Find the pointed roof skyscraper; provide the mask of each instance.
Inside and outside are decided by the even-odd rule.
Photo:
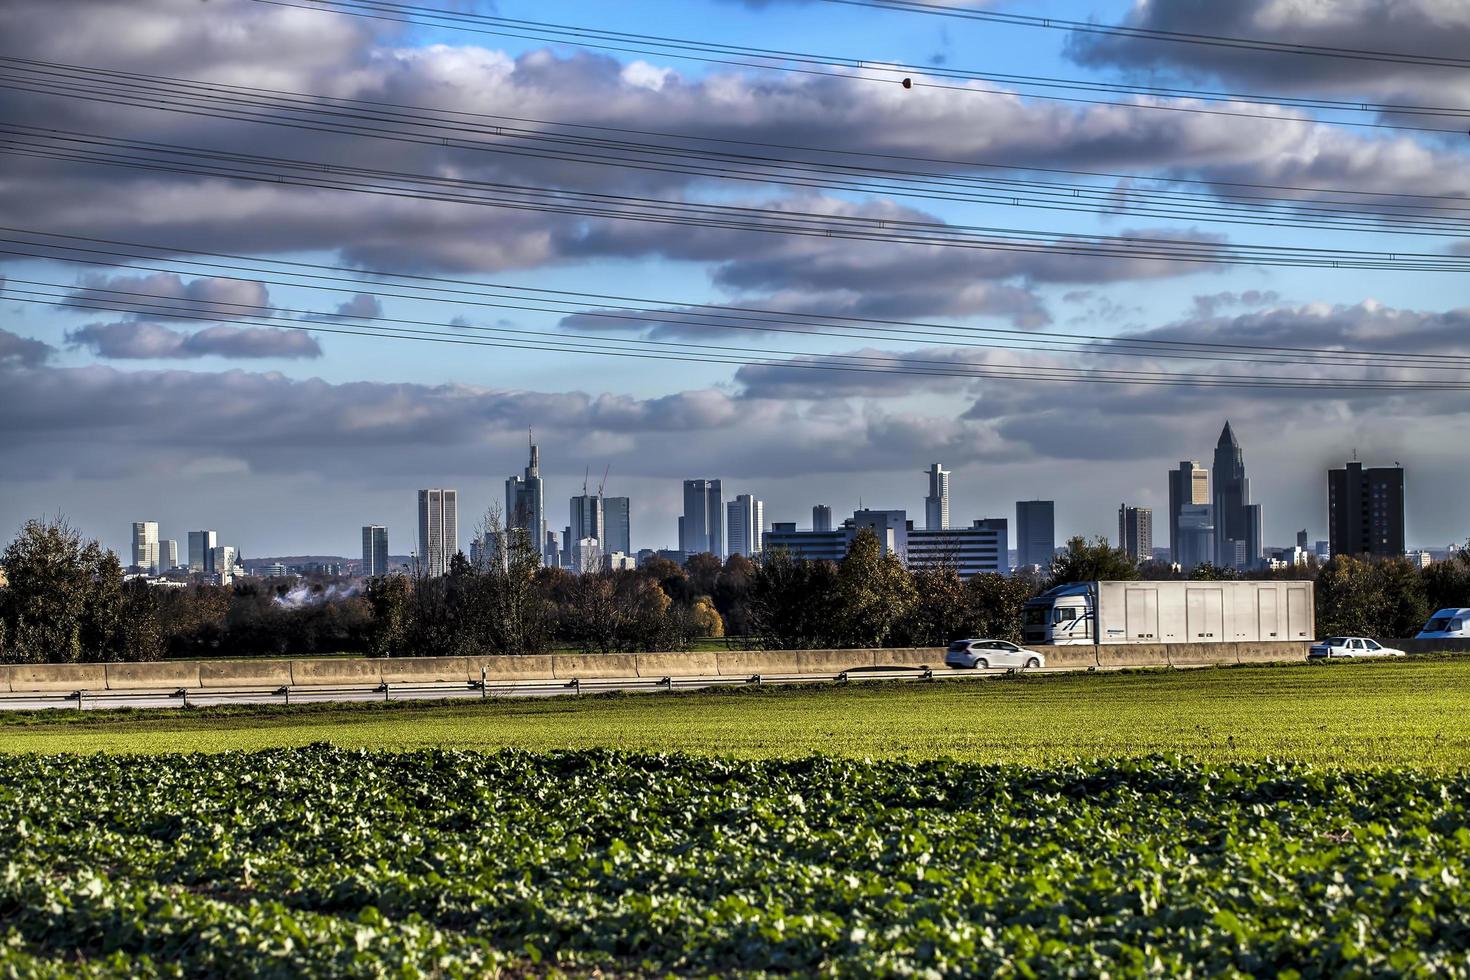
[[[1228,420],[1224,424],[1221,434],[1217,443],[1217,447],[1226,447],[1239,448],[1239,444]]]

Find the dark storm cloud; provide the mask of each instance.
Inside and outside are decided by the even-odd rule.
[[[1408,140],[1373,140],[1309,125],[1134,111],[1114,106],[1072,107],[962,91],[914,93],[848,79],[718,72],[697,79],[588,52],[505,54],[472,46],[397,47],[370,22],[237,0],[210,3],[206,16],[194,0],[153,0],[127,5],[73,0],[67,32],[54,31],[54,4],[40,0],[14,0],[0,7],[0,34],[36,57],[358,98],[733,139],[953,160],[925,166],[939,172],[1016,172],[1035,166],[1133,169],[1227,180],[1296,180],[1435,193],[1470,193],[1470,179],[1454,154],[1433,152]],[[1191,267],[1046,254],[959,254],[954,250],[811,239],[542,214],[18,159],[3,199],[16,224],[229,252],[331,251],[360,266],[415,272],[523,269],[617,258],[662,258],[710,264],[720,286],[751,295],[822,294],[822,303],[861,315],[908,317],[991,314],[1028,326],[1044,325],[1047,314],[1025,294],[984,288],[997,282],[1100,282],[1188,273]],[[378,141],[10,93],[0,96],[0,110],[17,122],[101,132],[125,131],[138,138],[360,165],[367,147],[374,167],[445,176],[586,188],[678,200],[732,185],[683,176]],[[926,214],[901,204],[851,202],[741,187],[742,200],[757,206],[848,213]],[[1000,171],[974,165],[1004,160]]]
[[[1064,355],[1054,352],[986,351],[935,347],[896,351],[855,349],[846,353],[904,358],[933,365],[927,371],[1005,369],[1021,377],[1005,380],[812,370],[777,364],[743,366],[736,374],[746,398],[843,402],[854,397],[902,400],[924,392],[945,391],[974,399],[961,421],[988,425],[995,439],[1030,458],[1148,458],[1173,440],[1223,414],[1256,421],[1268,431],[1283,424],[1283,408],[1289,407],[1294,424],[1325,430],[1425,423],[1427,419],[1461,417],[1466,411],[1463,397],[1454,392],[1421,391],[1403,394],[1349,388],[1324,391],[1304,386],[1303,381],[1357,377],[1391,380],[1435,380],[1458,375],[1441,371],[1413,371],[1375,364],[1364,372],[1333,364],[1287,364],[1285,355],[1267,356],[1264,362],[1185,361],[1145,356]],[[1127,335],[1134,338],[1255,346],[1470,354],[1470,309],[1439,313],[1397,309],[1369,301],[1353,305],[1305,304],[1223,316],[1196,315],[1158,329]],[[1278,378],[1284,387],[1224,389],[1134,384],[1068,384],[1026,380],[1027,376],[1062,367],[1141,372],[1185,372],[1246,380]],[[841,365],[838,359],[813,355],[804,362],[829,368]]]
[[[0,381],[1,449],[13,463],[10,479],[59,479],[73,474],[112,479],[200,456],[234,461],[242,471],[332,479],[391,476],[412,481],[426,472],[481,472],[492,448],[522,446],[528,426],[566,458],[601,458],[613,453],[624,472],[675,479],[695,471],[736,472],[752,477],[906,467],[918,432],[921,445],[950,445],[967,459],[1002,451],[986,426],[919,412],[870,408],[836,414],[819,405],[798,406],[707,389],[643,399],[623,395],[486,389],[467,386],[299,381],[275,373],[156,371],[129,371],[93,367],[10,369]]]
[[[149,321],[126,320],[89,324],[67,332],[66,339],[71,348],[88,350],[98,357],[109,359],[190,359],[213,356],[235,359],[284,358],[318,358],[323,352],[317,341],[308,333],[286,329],[249,327],[217,326],[191,332],[180,331]]]
[[[0,329],[0,367],[19,365],[29,367],[39,366],[50,358],[55,351],[53,347],[41,341],[25,337]]]
[[[1335,0],[1329,3],[1303,3],[1298,0],[1174,0],[1165,2],[1136,1],[1126,23],[1151,30],[1250,38],[1314,46],[1463,58],[1470,49],[1470,6],[1460,0]],[[1072,37],[1067,50],[1075,60],[1090,67],[1119,67],[1140,72],[1168,71],[1184,77],[1221,79],[1262,93],[1367,94],[1378,100],[1412,104],[1464,105],[1470,93],[1463,70],[1394,64],[1371,60],[1265,53],[1234,48],[1163,42],[1120,36],[1081,33]]]

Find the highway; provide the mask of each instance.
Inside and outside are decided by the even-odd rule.
[[[869,683],[879,681],[912,683],[974,681],[1022,672],[1018,669],[958,670],[943,668],[931,671],[917,668],[858,669],[837,674],[788,674],[743,678],[712,675],[662,678],[609,678],[580,681],[527,681],[512,683],[443,683],[363,686],[297,686],[276,688],[135,690],[0,694],[0,710],[171,708],[228,705],[290,705],[330,702],[491,699],[572,696],[608,692],[670,692],[758,684],[767,685]],[[1076,668],[1047,668],[1029,673],[1064,673]]]

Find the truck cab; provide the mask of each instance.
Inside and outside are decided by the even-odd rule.
[[[1027,602],[1023,612],[1023,631],[1026,644],[1047,644],[1051,645],[1090,644],[1094,642],[1092,628],[1093,618],[1090,583],[1074,583],[1054,588]]]
[[[1470,637],[1470,608],[1445,608],[1435,612],[1415,638],[1420,639],[1454,639]]]

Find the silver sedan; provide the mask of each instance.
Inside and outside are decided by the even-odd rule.
[[[948,667],[970,669],[1009,668],[1017,667],[1035,669],[1045,666],[1045,658],[1037,652],[1023,648],[1007,641],[986,639],[969,639],[952,642],[946,654],[945,661]]]

